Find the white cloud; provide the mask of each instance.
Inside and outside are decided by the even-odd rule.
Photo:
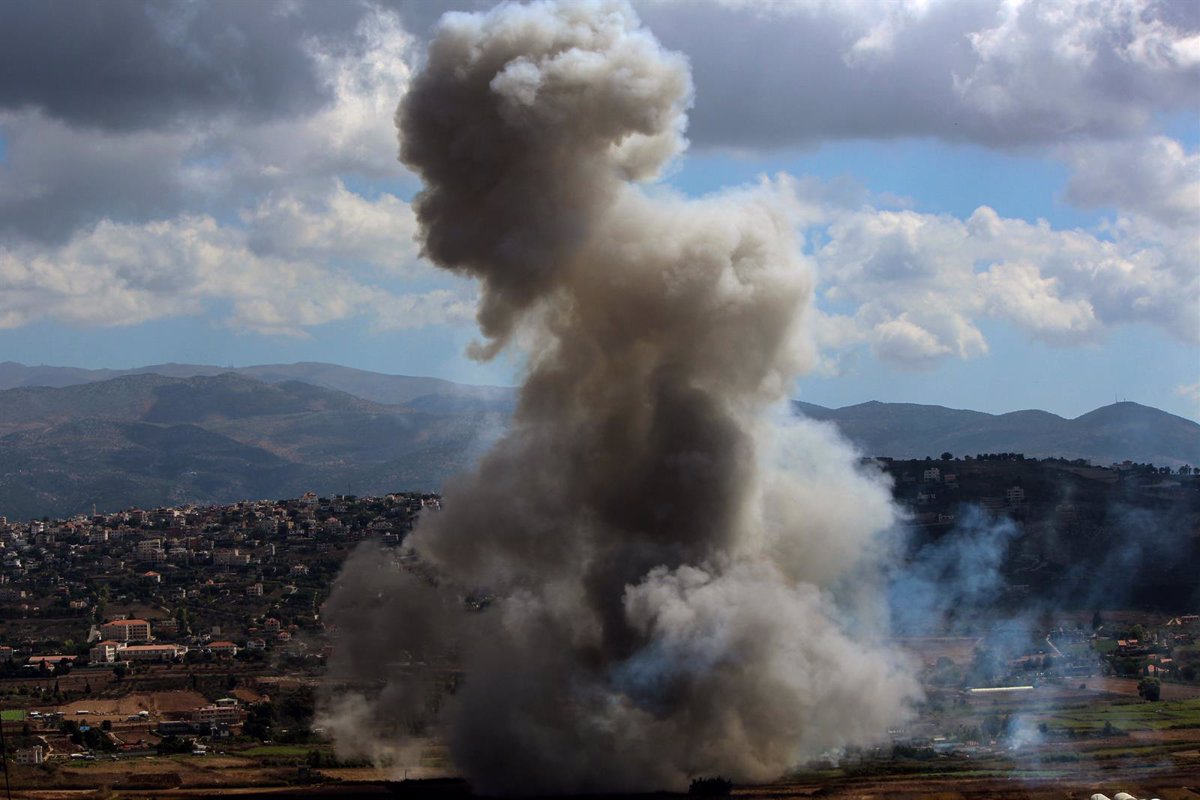
[[[1073,170],[1066,192],[1067,199],[1082,207],[1117,207],[1157,223],[1173,228],[1200,228],[1200,154],[1194,147],[1190,151],[1177,141],[1160,135],[1143,138],[1113,142],[1076,144],[1063,149],[1063,156]]]
[[[62,242],[76,230],[103,219],[134,222],[242,208],[271,193],[320,194],[338,177],[353,176],[370,180],[412,180],[396,159],[397,144],[391,116],[410,79],[413,42],[394,14],[370,8],[347,39],[310,38],[304,48],[313,65],[315,79],[329,100],[309,113],[258,119],[226,113],[161,128],[118,130],[77,127],[32,107],[0,112],[0,134],[5,142],[5,158],[0,163],[0,231],[15,236]]]
[[[1133,0],[984,0],[968,3],[939,0],[886,3],[780,0],[774,2],[645,0],[638,9],[665,44],[690,54],[696,74],[697,106],[691,130],[700,145],[739,147],[786,146],[844,138],[931,136],[1001,147],[1060,144],[1064,139],[1133,135],[1144,131],[1157,113],[1193,110],[1200,71],[1200,17],[1194,4]]]
[[[829,206],[814,253],[820,270],[822,300],[827,312],[816,317],[818,342],[837,352],[868,343],[876,357],[914,368],[928,367],[945,358],[970,358],[988,353],[988,345],[977,324],[984,319],[1001,320],[1047,343],[1062,345],[1099,341],[1114,327],[1135,322],[1157,326],[1186,343],[1200,342],[1200,285],[1192,234],[1124,217],[1099,232],[1054,229],[1048,224],[1001,217],[985,206],[964,220],[949,216],[863,207],[854,209]]]
[[[312,260],[332,265],[370,265],[393,274],[412,274],[418,270],[417,224],[411,206],[393,195],[383,192],[373,201],[349,191],[339,180],[328,193],[315,196],[287,194],[269,196],[256,206],[242,212],[241,219],[249,228],[248,245],[257,253],[267,253],[282,257]]]
[[[213,165],[213,181],[232,180],[243,183],[252,189],[295,184],[349,173],[371,178],[398,179],[406,174],[397,161],[397,142],[392,115],[410,80],[414,43],[395,15],[374,7],[358,22],[352,47],[337,48],[319,39],[310,40],[308,48],[319,78],[332,98],[325,107],[302,119],[279,119],[251,127],[232,123],[212,131],[206,145],[228,152],[228,157]]]
[[[1063,345],[1101,341],[1116,325],[1151,324],[1186,342],[1200,341],[1200,153],[1154,131],[1156,116],[1193,107],[1200,70],[1200,6],[1133,0],[982,0],[978,3],[914,0],[878,5],[827,0],[717,0],[707,3],[647,0],[637,6],[662,41],[687,53],[696,71],[697,97],[691,132],[701,147],[792,147],[843,138],[937,137],[1061,159],[1071,170],[1064,198],[1077,206],[1117,210],[1112,219],[1092,230],[1058,230],[1045,223],[1002,218],[984,205],[967,219],[918,212],[842,183],[793,179],[795,219],[813,237],[823,310],[813,315],[826,371],[859,350],[916,369],[988,353],[984,321],[999,320],[1046,342]],[[314,21],[299,47],[273,45],[307,60],[312,91],[263,115],[245,113],[245,103],[212,104],[213,113],[172,116],[173,124],[80,127],[35,104],[0,110],[5,157],[0,166],[0,287],[0,327],[49,317],[82,325],[128,324],[175,314],[224,313],[226,325],[275,334],[298,335],[329,321],[358,317],[381,329],[453,322],[470,317],[460,286],[419,263],[412,209],[396,195],[396,183],[414,180],[397,162],[393,110],[409,82],[418,44],[390,11],[365,4],[331,36]],[[348,189],[363,183],[374,188],[367,197]]]
[[[324,201],[320,224],[306,231],[304,202],[289,196],[268,201],[245,215],[245,225],[223,225],[209,215],[187,214],[168,220],[139,223],[101,222],[55,247],[25,241],[0,247],[0,327],[15,327],[43,317],[80,325],[127,325],[169,316],[196,314],[228,306],[225,325],[272,335],[303,336],[314,326],[354,317],[363,318],[379,330],[462,323],[471,317],[471,299],[445,284],[417,294],[363,279],[363,272],[385,276],[401,266],[407,276],[433,273],[416,263],[412,242],[393,230],[391,212],[405,205],[386,193],[372,203],[347,192],[339,183]],[[345,267],[330,265],[344,256],[355,262]]]
[[[127,325],[174,315],[223,314],[224,325],[275,335],[302,336],[315,326],[358,316],[379,330],[461,322],[471,316],[460,286],[419,263],[412,208],[389,191],[373,191],[370,199],[347,189],[343,179],[410,180],[397,161],[393,113],[410,77],[413,42],[394,14],[369,5],[350,32],[335,37],[311,36],[300,44],[324,103],[296,114],[185,116],[175,124],[144,128],[79,128],[32,106],[0,112],[6,156],[0,164],[0,228],[11,234],[0,241],[0,328],[49,318],[83,326]]]

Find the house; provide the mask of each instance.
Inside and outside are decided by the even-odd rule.
[[[136,619],[122,619],[111,621],[102,625],[100,631],[102,638],[107,639],[114,639],[121,642],[140,641],[148,641],[152,639],[150,623],[146,620]]]
[[[24,765],[41,765],[44,761],[44,748],[40,745],[35,745],[31,747],[17,749],[15,753],[15,759],[17,764]]]
[[[1007,503],[1010,505],[1019,505],[1025,502],[1025,492],[1023,488],[1018,486],[1013,486],[1006,490],[1005,498]]]
[[[73,655],[64,655],[55,654],[51,655],[38,655],[30,656],[26,663],[26,667],[40,668],[43,664],[48,668],[53,668],[57,666],[61,663],[71,664],[75,661],[77,657]]]
[[[101,663],[115,663],[118,659],[118,652],[123,648],[123,643],[113,640],[104,640],[93,646],[89,651],[89,661],[94,664]]]
[[[212,724],[239,724],[243,718],[243,712],[236,702],[223,704],[219,700],[217,703],[194,709],[191,713],[191,719],[193,723]]]
[[[239,648],[234,642],[228,641],[213,641],[207,646],[207,650],[214,655],[219,656],[236,656]]]
[[[245,590],[246,597],[263,597],[263,587],[262,583],[255,583],[247,586]]]
[[[215,550],[213,554],[213,564],[216,566],[244,566],[248,564],[251,556],[247,553],[242,553],[237,547],[230,549]]]

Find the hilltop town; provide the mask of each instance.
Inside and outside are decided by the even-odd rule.
[[[398,547],[421,515],[441,510],[441,497],[428,493],[320,497],[311,492],[294,499],[120,511],[61,519],[0,520],[0,698],[11,757],[36,785],[143,788],[214,785],[211,772],[194,772],[189,759],[221,753],[244,772],[222,775],[230,784],[378,775],[365,763],[339,761],[314,716],[317,689],[338,635],[322,616],[322,605],[348,552],[368,538],[384,548]],[[993,579],[999,589],[976,609],[926,610],[911,631],[898,619],[896,640],[918,660],[929,701],[911,727],[894,732],[892,744],[856,755],[880,768],[911,757],[1000,758],[1031,718],[1021,710],[1031,703],[1044,712],[1042,736],[1057,743],[1094,735],[1053,710],[1074,703],[1090,708],[1159,698],[1189,714],[1200,695],[1200,650],[1194,574],[1176,575],[1181,559],[1123,558],[1125,593],[1109,587],[1103,595],[1065,591],[1076,577],[1103,569],[1107,541],[1138,538],[1130,519],[1154,526],[1155,538],[1178,554],[1196,546],[1200,475],[1130,462],[1106,467],[1058,459],[1027,459],[1011,452],[958,457],[945,453],[922,460],[866,459],[863,466],[887,477],[902,513],[909,565],[919,565],[930,549],[984,541],[997,548]],[[96,766],[80,773],[79,763],[144,758],[134,777],[117,778]],[[444,765],[441,745],[431,741],[419,761],[431,775]],[[1100,723],[1098,735],[1122,735]]]

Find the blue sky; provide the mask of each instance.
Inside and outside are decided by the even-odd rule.
[[[821,361],[797,381],[797,397],[832,407],[876,400],[930,403],[998,412],[1036,407],[1072,417],[1121,397],[1200,419],[1200,168],[1195,15],[1185,10],[1149,26],[1162,7],[1147,2],[1140,17],[1111,12],[1089,23],[1084,6],[1033,4],[1018,13],[1000,4],[890,3],[885,14],[799,2],[752,10],[716,1],[693,5],[665,2],[637,5],[652,32],[691,59],[696,98],[688,150],[665,180],[678,191],[697,196],[783,174],[795,177],[796,229],[818,278],[812,323]],[[276,54],[271,64],[206,38],[207,23],[181,29],[189,52],[221,55],[209,73],[203,57],[184,62],[177,39],[140,37],[129,57],[162,78],[103,84],[99,104],[46,76],[0,88],[0,360],[92,367],[126,367],[171,361],[240,365],[307,360],[478,383],[516,383],[521,373],[519,351],[481,365],[462,354],[476,334],[472,316],[475,288],[420,259],[409,202],[419,184],[396,160],[391,113],[420,60],[430,6],[368,3],[337,19],[303,2],[287,25],[268,25],[272,6],[204,9],[227,26],[258,32],[255,46]],[[73,73],[105,75],[115,47],[82,46],[61,58],[79,60]],[[0,12],[11,37],[46,23],[30,5]],[[143,24],[137,3],[122,4],[123,29],[78,34],[111,39]],[[1074,31],[1085,52],[1060,48]]]

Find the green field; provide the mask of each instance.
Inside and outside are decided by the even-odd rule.
[[[1200,728],[1200,699],[1169,702],[1135,702],[1114,704],[1102,707],[1084,707],[1061,709],[1043,719],[1051,729],[1066,729],[1081,733],[1094,733],[1102,730],[1108,722],[1119,732],[1146,731],[1193,728]]]
[[[0,711],[0,720],[8,722],[20,722],[25,720],[27,716],[27,711],[20,709],[10,709],[6,710]]]

